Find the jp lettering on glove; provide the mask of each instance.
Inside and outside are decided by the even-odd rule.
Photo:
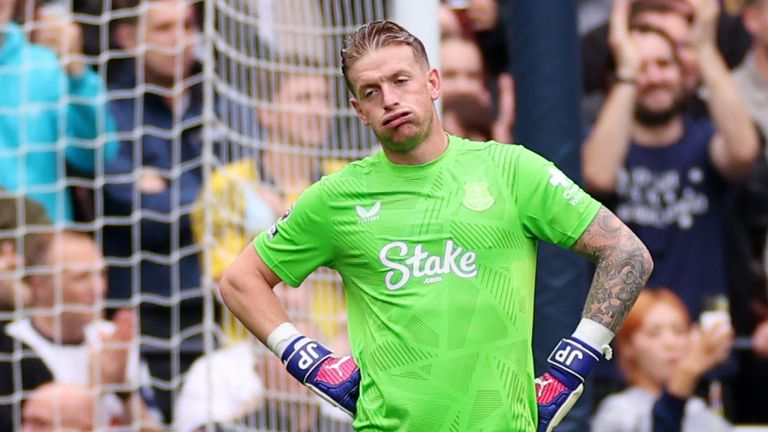
[[[583,392],[584,379],[603,357],[602,353],[575,337],[569,337],[561,340],[548,359],[550,366],[547,372],[535,380],[535,387],[538,409],[538,432],[550,432],[558,425],[573,406]],[[610,357],[609,350],[606,346],[608,360]]]
[[[315,340],[299,335],[288,344],[281,357],[283,363],[290,374],[324,399],[354,417],[356,412],[356,403],[359,395],[360,371],[352,356],[335,357],[330,350]]]

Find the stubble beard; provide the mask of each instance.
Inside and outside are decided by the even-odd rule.
[[[643,126],[648,127],[656,127],[668,124],[671,121],[678,115],[684,112],[685,98],[683,95],[678,95],[673,103],[668,108],[654,111],[646,108],[640,104],[636,105],[634,114],[635,120]]]
[[[432,124],[432,119],[431,117],[422,123],[422,127],[417,130],[414,134],[407,137],[399,142],[395,142],[391,136],[387,136],[374,130],[374,134],[383,147],[390,151],[397,153],[404,154],[409,152],[416,148],[425,141],[429,134]]]

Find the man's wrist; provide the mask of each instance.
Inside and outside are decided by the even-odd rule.
[[[569,389],[574,389],[578,384],[582,383],[593,368],[600,361],[602,356],[600,352],[575,337],[569,337],[561,340],[550,355],[547,360],[551,367],[549,372],[567,385]]]
[[[724,65],[724,61],[716,44],[710,43],[704,43],[697,46],[698,64],[702,72],[706,72],[707,68],[711,67],[714,62],[722,62]]]
[[[619,68],[616,72],[616,83],[623,83],[635,85],[636,84],[637,72],[629,68]]]
[[[572,336],[602,354],[606,360],[610,360],[612,356],[612,351],[609,344],[615,336],[615,333],[603,325],[593,320],[586,318],[582,318],[573,333]]]
[[[267,347],[280,358],[282,358],[285,351],[289,344],[298,337],[302,336],[301,334],[291,322],[284,322],[276,327],[268,336],[266,342]]]
[[[625,79],[617,78],[615,82],[616,85],[625,85],[629,86],[634,87],[637,85],[634,79]]]

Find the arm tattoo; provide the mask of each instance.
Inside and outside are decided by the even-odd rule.
[[[651,273],[653,265],[650,255],[645,246],[629,228],[625,225],[610,211],[603,207],[599,211],[594,220],[573,247],[575,251],[595,261],[596,269],[583,312],[583,317],[593,320],[616,332],[621,325]]]

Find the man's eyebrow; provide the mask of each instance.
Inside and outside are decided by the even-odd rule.
[[[412,74],[411,71],[410,71],[406,69],[398,69],[393,73],[388,76],[391,78],[401,75],[410,75]]]
[[[378,81],[365,81],[358,86],[361,88],[366,87],[379,86]]]
[[[411,76],[413,72],[406,69],[399,69],[385,76],[386,80],[391,80],[397,77],[402,75],[406,75]],[[379,86],[379,80],[363,82],[358,86],[358,91],[361,91],[365,89]]]

